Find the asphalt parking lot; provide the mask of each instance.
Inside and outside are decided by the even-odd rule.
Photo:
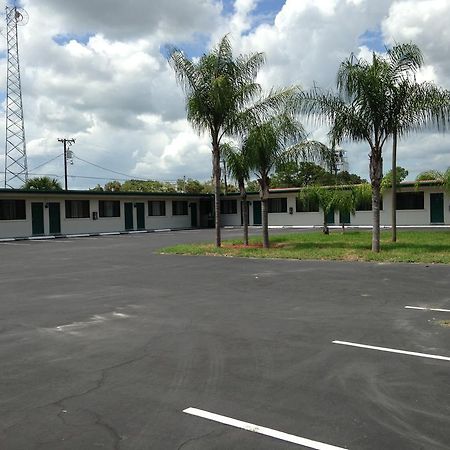
[[[450,320],[450,266],[266,260],[160,255],[154,252],[160,247],[176,243],[212,240],[213,230],[0,243],[0,449],[171,449],[196,450],[225,449],[354,449],[433,450],[450,448],[450,328],[440,321]],[[225,230],[224,237],[239,235],[239,230]]]

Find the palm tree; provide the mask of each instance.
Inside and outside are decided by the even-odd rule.
[[[324,234],[329,234],[327,218],[329,212],[336,210],[343,214],[350,214],[355,215],[358,205],[365,203],[371,199],[370,187],[367,182],[359,185],[347,186],[308,186],[301,190],[298,197],[303,202],[317,204],[322,209],[324,218],[322,230]],[[345,232],[345,224],[341,223],[342,229]]]
[[[417,187],[421,181],[435,181],[439,183],[447,192],[450,192],[450,168],[443,172],[435,170],[427,170],[422,172],[417,175],[416,180]]]
[[[268,220],[268,211],[270,180],[270,175],[277,165],[293,159],[314,160],[323,161],[329,157],[329,150],[325,145],[311,141],[306,141],[306,134],[303,127],[295,118],[293,112],[285,111],[272,117],[250,129],[244,141],[243,150],[247,155],[250,168],[255,173],[259,186],[262,214],[263,248],[269,248]]]
[[[419,48],[414,43],[397,45],[387,51],[387,61],[391,67],[393,76],[391,88],[390,102],[392,135],[392,189],[391,193],[392,199],[391,219],[392,233],[392,241],[397,242],[397,216],[396,212],[397,182],[397,151],[399,138],[415,130],[431,125],[439,127],[449,121],[450,96],[448,91],[443,90],[428,82],[417,83],[413,77],[416,72],[423,64],[423,57]],[[401,64],[406,69],[401,71],[396,70]]]
[[[316,87],[311,91],[302,95],[301,102],[301,110],[311,118],[333,125],[330,132],[332,142],[339,143],[346,139],[356,141],[367,142],[370,148],[369,161],[369,168],[372,191],[372,206],[373,218],[372,249],[375,253],[380,251],[380,213],[382,169],[382,153],[384,145],[393,133],[393,127],[391,101],[392,88],[396,81],[405,78],[415,63],[411,59],[409,46],[398,46],[395,53],[396,64],[392,61],[393,55],[385,57],[373,53],[371,63],[356,58],[352,55],[342,63],[338,71],[337,82],[338,93],[322,92]]]
[[[220,146],[223,136],[241,134],[249,125],[253,124],[270,110],[277,107],[291,97],[295,88],[287,89],[280,91],[272,91],[269,96],[262,100],[256,101],[261,92],[261,86],[255,81],[259,70],[265,62],[264,53],[255,53],[233,57],[231,44],[229,39],[226,35],[209,53],[205,54],[198,60],[190,60],[181,50],[173,48],[170,52],[169,61],[175,72],[178,81],[185,92],[186,98],[187,119],[199,133],[208,132],[211,138],[215,204],[216,246],[221,246],[220,223],[220,182],[221,178],[220,157]]]
[[[221,144],[221,151],[226,163],[228,173],[238,184],[242,208],[243,218],[244,245],[248,247],[248,235],[249,213],[249,209],[247,199],[246,183],[249,181],[250,175],[250,170],[248,158],[246,153],[228,143]]]
[[[59,191],[63,189],[60,183],[57,179],[46,176],[41,177],[37,177],[28,179],[22,187],[22,189],[27,190],[55,191]]]

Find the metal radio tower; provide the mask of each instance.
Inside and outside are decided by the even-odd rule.
[[[15,6],[10,7],[6,6],[6,19],[7,27],[6,31],[7,43],[7,85],[6,108],[6,140],[5,163],[5,188],[16,188],[21,186],[28,178],[28,173],[23,113],[19,59],[18,38],[18,33],[17,29],[18,25],[25,25],[28,20],[28,14],[22,9]]]

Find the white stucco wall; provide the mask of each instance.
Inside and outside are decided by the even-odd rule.
[[[43,203],[56,202],[60,203],[61,227],[61,234],[76,234],[110,232],[119,232],[125,230],[125,203],[144,203],[145,219],[145,229],[149,230],[171,228],[191,228],[191,218],[192,208],[188,207],[188,215],[172,215],[172,200],[179,200],[187,201],[188,205],[193,203],[197,204],[197,224],[200,225],[200,198],[180,196],[170,196],[118,195],[95,195],[83,192],[79,195],[71,194],[23,194],[19,192],[11,193],[4,191],[0,193],[0,199],[26,200],[26,220],[0,220],[0,238],[32,236],[32,202]],[[323,212],[296,212],[296,202],[297,192],[284,192],[272,192],[270,197],[287,199],[287,213],[269,213],[269,225],[276,226],[321,226],[323,222]],[[437,193],[444,192],[439,187],[423,186],[419,190],[424,191],[424,208],[420,210],[397,210],[397,217],[398,225],[430,225],[430,193]],[[65,217],[65,199],[90,201],[90,218],[69,219]],[[110,218],[100,218],[93,220],[93,212],[99,212],[99,200],[120,200],[120,217]],[[372,211],[359,211],[350,216],[350,225],[365,226],[372,226]],[[390,190],[383,194],[383,209],[381,213],[381,225],[391,225],[391,205]],[[237,214],[221,214],[223,226],[241,226],[240,199],[236,197],[237,205]],[[148,216],[148,204],[148,200],[165,201],[166,216]],[[450,197],[449,193],[444,193],[444,223],[450,226]],[[259,195],[249,195],[249,223],[253,226],[253,210],[254,202],[259,200]],[[49,209],[44,207],[44,234],[49,234]],[[137,229],[137,209],[133,207],[133,217],[134,229]],[[416,191],[414,187],[401,187],[401,192]],[[335,224],[339,224],[339,213],[335,211]],[[289,215],[289,208],[294,212]]]
[[[45,205],[50,202],[60,204],[60,212],[61,234],[77,234],[125,231],[125,203],[144,203],[145,229],[149,230],[171,228],[191,228],[191,217],[192,209],[189,205],[195,203],[197,207],[197,223],[199,223],[199,199],[183,197],[174,197],[169,199],[162,197],[148,197],[143,196],[137,197],[128,196],[124,197],[98,196],[93,197],[88,194],[77,196],[71,195],[66,197],[61,194],[57,195],[27,195],[0,193],[0,199],[25,200],[26,220],[0,220],[0,238],[21,237],[32,236],[32,213],[31,206],[33,202],[44,204],[44,236],[49,234],[49,210]],[[90,200],[90,218],[66,218],[65,199],[76,200]],[[120,217],[99,217],[99,200],[120,200]],[[148,204],[148,200],[165,201],[166,216],[148,216]],[[182,200],[188,202],[188,215],[172,215],[172,200]],[[137,230],[137,209],[133,207],[133,219],[134,229]],[[93,220],[93,212],[97,212],[98,220]]]

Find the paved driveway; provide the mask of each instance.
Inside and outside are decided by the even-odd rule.
[[[450,358],[450,330],[437,322],[450,316],[450,267],[441,266],[265,260],[157,255],[155,249],[172,243],[212,239],[212,230],[0,244],[0,449],[270,449],[450,449]],[[411,309],[404,306],[435,308],[443,311]],[[224,231],[225,236],[238,235],[240,231]]]

